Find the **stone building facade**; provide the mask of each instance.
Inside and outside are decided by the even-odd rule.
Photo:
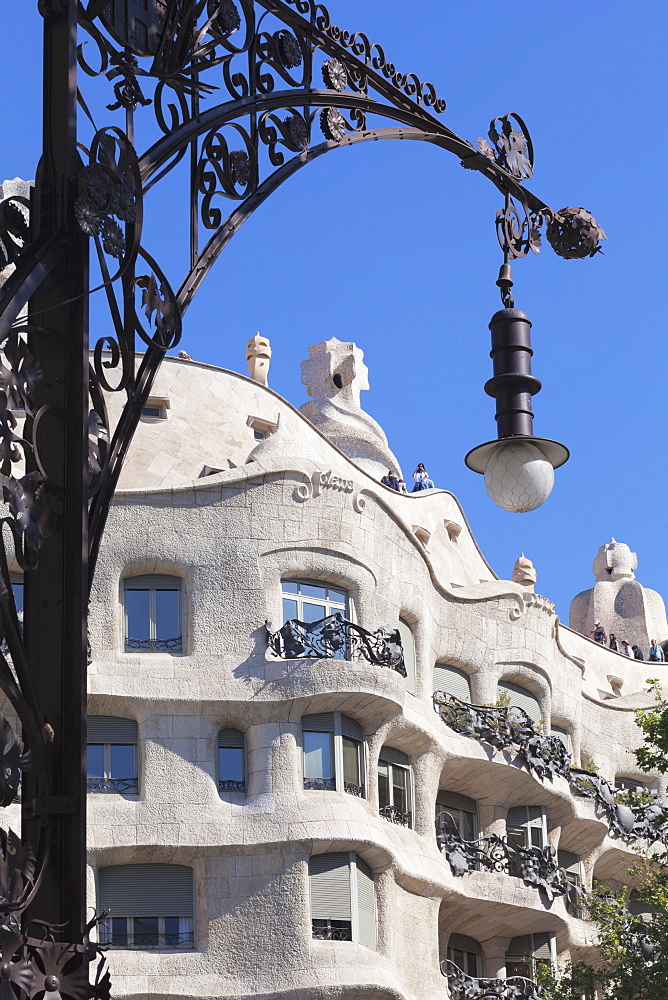
[[[444,489],[401,495],[378,482],[393,458],[382,430],[358,405],[366,377],[360,350],[331,341],[312,349],[304,374],[311,398],[303,414],[266,386],[266,364],[258,380],[186,359],[166,359],[142,419],[109,519],[90,606],[89,905],[109,908],[107,936],[115,996],[149,998],[438,998],[458,995],[440,969],[448,958],[474,978],[530,973],[536,961],[591,955],[595,931],[563,884],[627,883],[633,845],[595,797],[577,794],[564,766],[542,776],[515,741],[502,748],[467,732],[467,704],[492,706],[488,718],[511,719],[516,705],[529,714],[548,758],[556,745],[610,784],[647,783],[662,793],[661,780],[639,773],[630,750],[640,742],[632,710],[645,702],[647,666],[604,648],[560,622],[550,601],[534,592],[535,575],[528,560],[519,561],[511,580],[498,579],[479,550],[457,499]],[[463,865],[453,845],[480,840],[480,851],[505,841],[514,849],[491,867],[481,855]],[[552,891],[539,890],[531,876],[540,854]],[[325,625],[280,631],[286,619]]]

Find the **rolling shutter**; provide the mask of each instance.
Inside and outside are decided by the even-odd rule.
[[[194,881],[192,869],[188,866],[159,864],[132,864],[99,869],[99,908],[110,912],[110,916],[146,917],[151,916],[192,917],[194,913]]]
[[[341,728],[341,734],[346,737],[362,742],[364,739],[363,729],[358,722],[345,715],[341,714],[340,718]]]
[[[570,851],[559,849],[557,857],[559,866],[568,872],[572,872],[573,874],[580,875],[580,859],[578,855]]]
[[[476,814],[477,810],[477,804],[475,800],[458,793],[444,791],[440,791],[437,796],[437,804],[446,808],[457,809],[471,813]]]
[[[138,734],[138,728],[136,720],[107,716],[89,716],[87,722],[87,743],[137,744]]]
[[[416,688],[416,671],[415,648],[414,638],[411,628],[403,619],[399,619],[398,629],[400,634],[403,651],[404,663],[407,672],[406,681],[406,690],[410,693],[415,694]]]
[[[126,578],[122,582],[126,590],[145,590],[149,589],[162,590],[180,590],[182,582],[180,577],[165,575],[143,575]]]
[[[475,954],[481,956],[481,946],[479,942],[474,939],[464,935],[454,933],[450,935],[448,943],[449,948]]]
[[[434,691],[442,691],[470,704],[471,699],[469,678],[464,672],[454,667],[444,664],[436,664],[433,673]]]
[[[393,748],[387,746],[383,746],[379,755],[379,760],[392,764],[394,764],[406,767],[410,766],[410,760],[409,756],[402,752]]]
[[[238,730],[231,728],[227,728],[220,731],[218,735],[218,748],[244,749],[244,734]]]
[[[507,814],[506,823],[507,827],[526,827],[528,824],[527,809],[523,805],[522,807],[514,807],[509,809]]]
[[[373,875],[367,864],[360,858],[356,857],[357,879],[357,899],[358,911],[359,943],[375,951],[376,945],[375,893]]]
[[[321,713],[308,716],[303,716],[301,722],[302,730],[317,732],[334,732],[334,713]]]
[[[506,681],[500,681],[498,685],[500,690],[508,692],[511,701],[511,705],[518,707],[524,710],[532,721],[538,723],[542,717],[539,703],[537,698],[524,688]]]
[[[533,956],[536,960],[552,961],[552,950],[551,943],[554,935],[548,933],[533,934],[534,949]]]
[[[515,958],[526,958],[532,956],[533,944],[531,935],[523,935],[513,938],[510,942],[505,955]]]
[[[352,921],[349,853],[337,853],[312,856],[309,860],[309,887],[312,919]]]

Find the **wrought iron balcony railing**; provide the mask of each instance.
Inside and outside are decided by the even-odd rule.
[[[544,991],[532,980],[522,977],[510,977],[506,979],[497,979],[475,978],[467,975],[454,963],[449,960],[441,964],[441,972],[448,980],[448,984],[451,1000],[541,1000]]]
[[[303,787],[307,790],[336,790],[336,782],[334,777],[322,778],[324,777],[305,777],[303,780]]]
[[[412,813],[409,811],[404,812],[392,805],[385,805],[379,809],[380,816],[395,824],[410,828],[412,827]]]
[[[219,779],[218,785],[219,791],[245,791],[245,780]]]
[[[610,783],[600,775],[571,767],[571,754],[559,738],[540,733],[526,712],[517,706],[481,706],[469,704],[445,692],[435,692],[433,696],[434,707],[445,724],[458,733],[504,750],[516,748],[520,762],[530,772],[541,778],[561,776],[568,780],[572,791],[577,795],[594,799],[606,816],[611,833],[629,841],[640,839],[668,844],[668,813],[666,805],[656,792],[649,790],[638,793],[625,793],[625,801],[618,800]]]
[[[277,656],[286,659],[301,658],[364,659],[375,665],[392,669],[407,677],[399,629],[388,627],[382,627],[373,632],[345,619],[339,612],[317,621],[309,623],[295,619],[287,621],[278,632],[272,633],[267,628],[267,640],[269,646]]]
[[[319,940],[340,941],[352,941],[352,928],[350,922],[346,921],[334,921],[319,919],[312,919],[312,937]]]
[[[93,792],[114,793],[138,793],[138,778],[119,778],[87,777],[87,791]]]
[[[344,791],[348,794],[358,797],[363,798],[365,797],[364,792],[364,786],[353,782],[348,781],[344,781]]]
[[[182,651],[182,637],[178,636],[173,638],[163,639],[142,639],[126,638],[125,643],[125,651],[147,651],[151,652],[164,651]]]
[[[478,838],[474,841],[467,841],[462,838],[453,817],[444,810],[437,821],[437,844],[449,863],[453,874],[459,877],[477,869],[505,873],[523,880],[524,884],[534,888],[551,900],[556,896],[563,896],[575,906],[580,904],[583,896],[582,890],[568,879],[566,872],[555,860],[555,852],[552,847],[518,846],[508,842],[496,835]]]

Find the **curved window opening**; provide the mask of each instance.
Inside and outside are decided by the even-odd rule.
[[[138,729],[136,720],[106,716],[89,716],[87,722],[87,791],[94,792],[121,793],[138,793],[137,757]]]
[[[443,790],[438,793],[436,801],[436,824],[437,832],[451,820],[463,840],[470,842],[477,840],[479,828],[477,805],[475,800],[461,794]]]
[[[380,750],[378,765],[378,780],[379,812],[382,817],[396,824],[411,828],[413,824],[411,776],[410,758],[404,752],[385,746]]]
[[[467,703],[471,703],[471,694],[469,677],[464,671],[444,663],[437,663],[434,667],[433,676],[434,692],[443,692]]]
[[[412,694],[416,694],[416,664],[415,643],[412,628],[404,619],[400,618],[398,626],[403,650],[404,662],[406,670],[406,690]]]
[[[131,864],[101,868],[98,873],[99,910],[107,910],[109,915],[100,926],[101,943],[118,948],[156,950],[181,950],[194,948],[194,881],[192,868],[186,866],[166,864]]]
[[[520,848],[534,847],[542,849],[547,845],[547,824],[545,808],[536,806],[518,806],[508,810],[506,821],[506,833],[507,841],[515,847]]]
[[[148,652],[181,652],[183,647],[182,608],[182,580],[174,576],[146,575],[126,578],[123,582],[125,633],[125,650]]]
[[[533,723],[538,724],[542,722],[542,717],[539,700],[529,691],[522,687],[513,683],[505,681],[499,681],[498,685],[499,695],[499,702],[523,709],[527,714]]]
[[[309,889],[313,938],[320,940],[356,942],[371,949],[376,947],[375,889],[373,873],[364,860],[351,851],[313,856],[309,859]]]
[[[467,975],[473,978],[481,977],[482,961],[482,952],[480,943],[474,939],[464,935],[456,934],[451,934],[448,942],[447,953],[447,959],[452,962]]]
[[[227,728],[220,731],[218,735],[218,783],[219,791],[245,791],[246,787],[245,770],[245,741],[243,732],[233,728]]]
[[[353,719],[338,712],[304,716],[301,721],[303,746],[303,785],[306,790],[343,791],[361,798],[365,798],[365,770],[364,739],[362,727]]]
[[[506,972],[506,977],[519,976],[531,979],[535,977],[537,967],[542,966],[548,970],[552,968],[556,961],[556,941],[554,933],[535,933],[515,937],[510,942],[505,956]]]

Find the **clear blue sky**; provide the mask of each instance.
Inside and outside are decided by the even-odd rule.
[[[464,468],[463,456],[472,446],[494,437],[493,403],[481,389],[490,372],[488,320],[500,304],[495,283],[500,257],[493,221],[501,197],[480,175],[461,169],[455,156],[417,143],[382,143],[335,151],[311,165],[277,191],[232,240],[187,314],[182,346],[197,359],[245,372],[244,345],[257,329],[273,342],[270,385],[298,406],[306,399],[298,371],[308,344],[333,336],[356,341],[365,351],[372,384],[363,405],[383,425],[407,475],[422,460],[438,484],[458,495],[483,552],[497,573],[507,577],[520,550],[535,560],[539,591],[556,602],[565,621],[571,596],[592,584],[591,563],[598,546],[614,536],[638,552],[640,581],[666,594],[666,394],[665,282],[667,217],[665,147],[667,6],[656,0],[630,6],[617,0],[447,3],[422,0],[409,5],[398,0],[329,0],[335,22],[365,32],[400,66],[434,82],[449,104],[443,120],[456,132],[474,142],[494,116],[516,110],[530,126],[537,161],[530,189],[554,208],[580,204],[592,211],[609,236],[604,255],[582,261],[563,261],[548,248],[515,266],[516,304],[534,320],[534,370],[545,386],[534,400],[536,433],[567,443],[573,457],[557,474],[554,494],[541,510],[520,516],[501,511],[486,497],[482,478]],[[0,177],[33,177],[39,147],[41,22],[34,0],[13,0],[2,8],[3,145],[0,151]],[[179,262],[186,191],[172,188],[168,198],[172,219],[149,197],[146,246],[168,270]]]

